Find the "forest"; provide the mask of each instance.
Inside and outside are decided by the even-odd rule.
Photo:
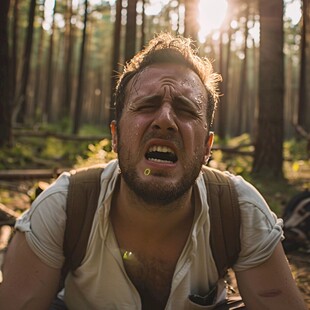
[[[11,225],[20,212],[28,208],[38,192],[48,186],[62,171],[77,167],[108,161],[116,156],[111,150],[109,126],[114,117],[114,92],[118,77],[126,63],[158,33],[165,32],[190,38],[199,55],[210,59],[216,72],[221,73],[220,98],[214,123],[215,141],[210,166],[240,174],[252,181],[263,194],[273,211],[280,215],[293,195],[310,190],[310,0],[0,0],[0,266],[1,262],[1,238],[3,223]],[[289,256],[294,275],[310,306],[309,254]]]
[[[196,0],[191,1],[177,0],[112,0],[108,1],[92,0],[79,1],[75,0],[2,0],[0,6],[1,33],[0,80],[0,146],[14,145],[14,135],[20,128],[34,130],[50,124],[62,124],[61,132],[64,125],[68,133],[78,135],[82,127],[88,124],[102,128],[102,137],[108,137],[109,124],[113,117],[113,93],[117,77],[125,63],[157,33],[164,31],[190,37],[201,55],[211,59],[215,68],[223,77],[220,89],[222,95],[215,122],[214,131],[221,141],[247,133],[254,148],[253,172],[267,173],[280,178],[283,174],[283,143],[285,139],[298,137],[309,141],[310,121],[310,88],[309,7],[308,0],[299,1],[237,0],[222,1]]]

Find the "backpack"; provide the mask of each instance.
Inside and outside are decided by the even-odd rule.
[[[232,267],[236,260],[240,251],[240,212],[237,194],[233,184],[229,177],[222,172],[205,166],[202,169],[204,180],[206,185],[209,208],[211,228],[210,229],[210,243],[217,270],[220,278],[226,274],[228,268]],[[89,236],[91,229],[93,220],[97,207],[101,184],[100,179],[104,167],[97,166],[86,169],[72,171],[68,190],[67,203],[67,219],[63,245],[65,258],[65,262],[62,271],[62,279],[64,280],[68,272],[73,271],[79,267],[85,255]]]

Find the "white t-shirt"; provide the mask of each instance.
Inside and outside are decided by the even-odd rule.
[[[125,272],[121,255],[109,217],[112,194],[119,174],[118,160],[114,160],[108,164],[101,176],[101,190],[85,257],[80,267],[75,271],[73,276],[70,272],[66,279],[64,299],[69,309],[79,310],[92,309],[141,309],[140,297],[136,289]],[[197,203],[193,227],[176,267],[171,286],[171,290],[166,309],[199,309],[188,299],[188,295],[197,294],[204,296],[214,285],[218,279],[217,269],[211,253],[209,238],[210,228],[206,190],[203,177],[201,174],[196,181],[196,185],[200,198]],[[66,221],[66,200],[70,175],[64,172],[53,184],[36,199],[31,208],[17,220],[16,229],[25,232],[28,244],[40,259],[49,266],[60,269],[64,261],[63,248],[63,239]],[[265,201],[255,188],[239,176],[234,176],[227,173],[233,181],[238,195],[241,213],[241,251],[238,259],[233,268],[237,272],[257,266],[267,260],[271,255],[275,247],[283,237],[282,230],[282,220],[278,219],[275,214],[271,212]]]

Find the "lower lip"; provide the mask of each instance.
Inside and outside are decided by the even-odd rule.
[[[176,163],[164,162],[159,162],[146,160],[146,164],[150,167],[155,168],[153,169],[160,168],[158,169],[165,168],[172,168],[176,167]]]

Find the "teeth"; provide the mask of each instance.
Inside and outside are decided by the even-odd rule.
[[[173,163],[171,161],[158,159],[152,158],[150,158],[149,161],[159,162],[166,163]]]
[[[159,146],[153,145],[155,146],[151,146],[149,149],[149,152],[158,152],[169,153],[167,152],[171,153],[174,153],[172,149],[168,147],[164,146]]]

